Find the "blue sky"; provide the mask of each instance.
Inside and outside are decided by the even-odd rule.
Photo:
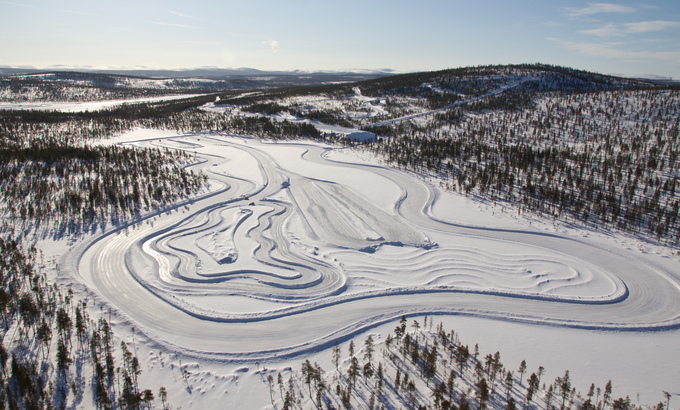
[[[680,79],[680,0],[669,0],[601,2],[544,0],[416,1],[389,0],[337,1],[307,0],[190,1],[0,0],[0,65],[46,68],[55,66],[105,68],[191,68],[209,66],[224,68],[250,67],[265,70],[295,70],[391,69],[398,72],[425,71],[475,65],[541,62],[600,72],[631,75],[652,74]]]

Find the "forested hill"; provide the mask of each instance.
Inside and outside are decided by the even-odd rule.
[[[490,93],[494,89],[503,91],[454,108],[440,110],[424,118],[411,121],[397,121],[373,130],[389,137],[373,148],[394,163],[419,171],[427,170],[436,174],[453,190],[513,204],[522,210],[604,227],[613,227],[677,245],[679,239],[677,186],[679,169],[678,122],[680,118],[680,98],[677,87],[656,85],[648,82],[610,77],[559,68],[541,67],[505,67],[496,71],[496,77],[483,69],[473,79],[442,74],[432,79],[430,89],[461,90],[461,84],[476,84],[466,94]],[[489,77],[489,82],[481,81],[481,75]]]
[[[403,96],[426,99],[428,108],[438,108],[472,97],[478,97],[497,90],[510,88],[514,91],[508,94],[528,96],[537,92],[589,92],[656,88],[660,86],[651,81],[624,78],[594,73],[565,67],[537,64],[468,67],[435,71],[402,74],[387,76],[351,83],[318,85],[311,87],[289,87],[270,90],[250,96],[245,101],[250,103],[271,99],[305,95],[331,94],[338,97],[344,94],[352,94],[355,88],[359,87],[363,95],[372,97]],[[228,103],[244,104],[236,100]],[[672,86],[665,83],[666,88]]]
[[[471,67],[420,73],[405,74],[364,81],[360,85],[363,93],[367,95],[403,94],[427,98],[429,96],[451,94],[460,97],[478,96],[505,87],[517,86],[516,92],[544,92],[548,91],[571,92],[584,92],[605,91],[653,87],[652,83],[644,81],[598,74],[564,67],[537,64],[533,65],[516,65]]]

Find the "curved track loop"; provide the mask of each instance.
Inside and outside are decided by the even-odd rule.
[[[197,166],[207,171],[215,188],[212,193],[149,216],[135,226],[108,232],[79,245],[64,261],[69,269],[154,337],[196,355],[218,356],[226,360],[241,361],[300,354],[308,350],[323,348],[364,329],[404,315],[423,314],[466,315],[512,321],[590,329],[652,331],[680,326],[680,287],[670,276],[642,261],[572,239],[549,234],[471,227],[448,222],[432,214],[432,206],[438,198],[436,189],[400,171],[371,165],[336,163],[325,158],[326,149],[315,145],[283,144],[304,153],[298,159],[313,167],[331,169],[318,175],[302,175],[277,165],[272,144],[214,134],[162,140],[161,145],[197,151],[203,162]],[[380,178],[401,192],[390,210],[375,205],[371,199],[357,193],[343,176],[334,171],[344,169]],[[250,158],[257,177],[240,178],[217,171],[228,168],[227,158],[220,155],[220,146]]]

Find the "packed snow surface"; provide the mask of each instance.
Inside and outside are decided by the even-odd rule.
[[[315,143],[274,143],[224,134],[176,135],[135,132],[117,138],[116,143],[182,149],[196,154],[195,170],[202,170],[211,178],[209,193],[145,217],[128,226],[113,228],[78,243],[60,262],[63,271],[86,284],[103,302],[120,310],[140,332],[165,347],[197,359],[227,363],[270,363],[320,352],[336,343],[407,315],[440,315],[444,318],[466,317],[466,327],[491,329],[500,319],[509,335],[534,327],[560,333],[559,340],[584,332],[595,332],[599,339],[630,339],[677,332],[680,322],[680,288],[676,261],[662,261],[605,241],[514,225],[500,227],[492,218],[468,219],[452,196],[410,174],[344,155],[338,149]],[[564,367],[576,373],[591,363],[563,360]]]

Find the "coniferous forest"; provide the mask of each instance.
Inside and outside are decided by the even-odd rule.
[[[75,299],[72,291],[50,283],[42,269],[44,263],[35,248],[27,248],[14,241],[0,239],[0,265],[2,285],[0,289],[0,311],[2,323],[1,327],[0,360],[4,370],[0,373],[0,401],[2,408],[25,409],[64,408],[69,395],[74,400],[83,395],[83,389],[92,389],[96,408],[138,408],[154,400],[154,391],[139,388],[138,377],[141,372],[138,360],[123,341],[118,347],[114,343],[114,335],[104,312],[95,318],[90,317],[87,310],[87,302]],[[87,367],[94,368],[94,377],[89,380]]]

